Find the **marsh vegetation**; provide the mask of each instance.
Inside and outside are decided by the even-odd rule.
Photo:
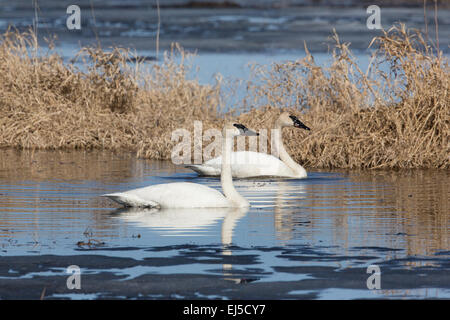
[[[313,130],[308,134],[291,129],[284,132],[286,145],[293,158],[307,167],[324,168],[449,168],[450,98],[450,69],[447,58],[419,32],[399,24],[372,40],[373,56],[368,70],[361,70],[355,60],[348,43],[342,43],[337,34],[332,35],[333,46],[330,52],[332,63],[328,66],[318,65],[306,47],[306,58],[254,67],[252,78],[246,81],[247,96],[236,106],[225,106],[222,97],[227,92],[226,83],[221,82],[219,75],[215,84],[204,85],[187,76],[191,66],[184,58],[189,54],[176,45],[158,62],[139,61],[128,49],[118,48],[84,47],[71,62],[64,61],[53,49],[51,42],[48,48],[40,47],[34,33],[9,30],[0,37],[0,146],[24,149],[104,149],[133,151],[140,157],[151,159],[170,159],[172,149],[177,142],[171,139],[171,132],[179,128],[193,130],[193,121],[202,121],[203,130],[222,127],[225,120],[233,117],[254,129],[270,129],[280,110],[290,110]]]

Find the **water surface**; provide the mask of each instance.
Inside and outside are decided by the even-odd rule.
[[[161,183],[189,181],[203,184],[220,190],[220,181],[215,178],[198,177],[187,169],[175,166],[170,161],[152,161],[137,159],[132,154],[104,152],[64,152],[2,150],[0,157],[0,279],[31,279],[35,277],[64,275],[65,267],[78,256],[84,274],[95,275],[106,271],[125,281],[147,276],[168,275],[209,275],[234,283],[249,282],[248,287],[276,283],[285,285],[281,298],[298,297],[321,298],[450,297],[450,282],[446,276],[449,270],[449,172],[444,170],[378,171],[326,171],[310,170],[308,178],[301,180],[260,179],[235,181],[236,188],[253,205],[247,210],[218,209],[145,211],[141,210],[121,210],[101,194]],[[368,290],[366,286],[366,267],[372,264],[379,265],[386,273],[383,290]],[[48,257],[49,269],[39,271],[31,267],[39,257]],[[128,259],[134,263],[124,265],[122,260],[104,264],[95,262],[99,256]],[[217,297],[226,298],[228,294],[218,290]],[[93,255],[90,263],[82,260],[86,255]],[[71,296],[55,292],[54,298]],[[57,256],[66,256],[65,262],[58,262]],[[411,287],[411,278],[421,278]],[[339,278],[332,275],[339,271]],[[203,296],[197,291],[197,299]]]

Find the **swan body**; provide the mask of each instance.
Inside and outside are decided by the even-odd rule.
[[[175,183],[160,184],[118,193],[109,194],[103,195],[127,207],[152,207],[164,209],[165,208],[209,208],[216,207],[221,208],[232,207],[231,203],[223,194],[216,190],[200,184],[184,182]]]
[[[282,142],[281,131],[283,127],[292,127],[301,128],[307,130],[311,129],[305,125],[296,117],[284,111],[276,121],[274,134],[276,134],[274,141],[274,149],[278,153],[280,158],[268,154],[249,151],[241,151],[232,153],[230,160],[232,176],[238,178],[244,178],[265,176],[269,176],[287,178],[307,178],[307,171],[300,165],[293,160],[287,152]],[[222,155],[207,161],[200,165],[186,165],[185,167],[189,168],[201,175],[208,176],[218,176],[221,174],[222,162]]]
[[[221,182],[223,194],[212,188],[199,184],[183,182],[177,183],[162,184],[145,187],[122,192],[102,195],[126,207],[140,207],[165,209],[170,208],[217,208],[240,207],[249,207],[249,202],[239,194],[233,186],[230,161],[230,156],[233,144],[233,140],[234,136],[242,135],[249,136],[258,134],[248,129],[244,126],[240,124],[233,124],[229,123],[223,129],[223,135],[222,152],[224,159],[221,165]]]
[[[250,151],[240,151],[236,152],[233,152],[231,156],[231,164],[232,176],[238,178],[244,178],[266,176],[287,177],[306,177],[306,170],[304,175],[296,175],[296,172],[290,168],[282,161],[272,155]],[[185,165],[200,175],[209,176],[219,176],[221,173],[221,167],[222,157],[220,156],[207,161],[201,165]]]

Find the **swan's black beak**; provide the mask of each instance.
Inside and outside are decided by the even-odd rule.
[[[289,117],[293,120],[293,125],[294,127],[304,129],[310,131],[310,128],[308,127],[303,123],[295,116],[290,115],[292,116]]]
[[[240,133],[240,135],[245,136],[259,136],[259,133],[256,132],[247,128],[247,127],[241,124],[234,124],[235,127],[239,129]]]

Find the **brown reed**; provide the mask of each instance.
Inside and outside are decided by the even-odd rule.
[[[316,66],[313,55],[308,53],[304,59],[265,66],[260,66],[255,69],[257,84],[252,86],[246,104],[265,105],[264,110],[251,111],[240,119],[254,127],[269,126],[278,113],[278,109],[288,108],[313,129],[308,133],[301,130],[286,130],[284,140],[296,160],[310,167],[333,168],[449,168],[450,160],[450,70],[447,59],[439,52],[434,51],[418,31],[407,30],[403,24],[384,32],[382,36],[374,38],[371,44],[377,48],[370,68],[365,72],[360,70],[347,44],[341,43],[336,33],[333,37],[335,46],[332,52],[332,64],[328,67]]]
[[[0,130],[0,147],[51,149],[88,149],[97,148],[118,150],[123,149],[138,151],[140,155],[150,158],[170,158],[171,140],[171,131],[177,128],[189,125],[196,119],[203,120],[206,125],[217,118],[220,107],[219,83],[215,86],[201,85],[196,81],[187,79],[188,66],[183,62],[186,54],[180,48],[174,47],[172,51],[167,53],[161,65],[153,64],[144,72],[142,60],[134,64],[129,63],[133,57],[130,51],[115,47],[110,52],[97,48],[82,48],[73,63],[64,63],[61,57],[55,53],[47,52],[40,52],[34,32],[20,33],[9,29],[0,39]],[[181,63],[175,63],[175,55],[181,55]]]
[[[203,130],[220,127],[233,112],[248,108],[237,120],[255,129],[270,129],[281,110],[289,110],[313,129],[309,132],[296,129],[285,129],[284,141],[294,158],[307,167],[344,168],[449,168],[450,71],[447,59],[424,40],[420,32],[406,29],[404,25],[399,25],[374,38],[371,46],[376,49],[369,70],[361,71],[347,43],[342,43],[336,33],[333,37],[332,63],[326,67],[317,65],[305,46],[307,54],[304,59],[255,67],[254,78],[247,83],[248,95],[243,103],[225,114],[221,97],[224,85],[219,81],[214,85],[202,85],[196,80],[188,79],[189,55],[176,45],[164,57],[162,63],[145,64],[141,61],[130,63],[134,57],[130,51],[122,48],[103,49],[99,48],[82,48],[74,62],[68,63],[51,50],[44,53],[32,31],[24,33],[8,30],[0,39],[0,147],[51,149],[106,149],[135,151],[138,156],[153,159],[170,159],[172,149],[177,142],[170,139],[172,131],[181,127],[192,131],[194,120],[202,121]]]

